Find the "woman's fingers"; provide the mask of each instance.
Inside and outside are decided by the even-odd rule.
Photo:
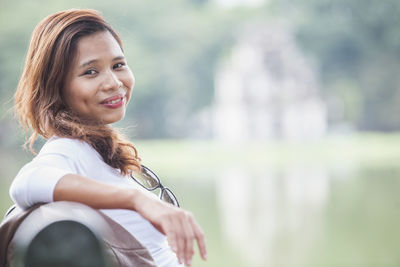
[[[166,234],[168,242],[172,250],[176,253],[178,260],[180,264],[185,262],[185,235],[181,221],[182,221],[182,211],[176,208],[172,208],[169,212],[165,213],[161,218],[162,230]]]
[[[180,239],[184,241],[184,250],[182,253],[184,253],[184,261],[187,266],[191,266],[192,260],[194,253],[194,246],[193,241],[196,239],[202,259],[205,260],[207,259],[207,254],[205,240],[204,232],[203,231],[196,221],[193,215],[189,212],[183,210],[183,216],[176,216],[182,218],[181,223],[181,229],[180,231],[181,235]],[[178,257],[182,260],[182,254],[179,254]]]
[[[167,236],[167,240],[169,245],[173,251],[173,252],[177,254],[178,253],[177,238],[176,231],[174,231],[173,226],[172,224],[168,223],[165,227],[165,235]]]
[[[199,225],[198,225],[193,216],[191,218],[191,223],[193,227],[194,237],[196,239],[200,254],[203,260],[207,260],[207,252],[206,247],[205,236],[203,231]]]
[[[168,241],[172,249],[177,255],[179,263],[185,263],[186,266],[191,266],[192,260],[194,253],[194,246],[193,241],[196,239],[203,240],[199,241],[202,245],[203,248],[205,246],[204,242],[204,238],[201,230],[195,222],[193,215],[189,212],[179,209],[173,214],[171,214],[170,220],[164,219],[165,224],[164,228],[167,235]],[[205,259],[203,252],[202,258]],[[195,232],[195,230],[197,233],[197,238]]]
[[[178,251],[177,256],[180,264],[184,263],[185,255],[185,242],[182,233],[182,229],[180,229],[180,233],[177,233]],[[176,225],[180,225],[178,221]]]
[[[182,227],[184,235],[185,247],[185,252],[184,250],[185,256],[185,263],[187,266],[191,266],[192,258],[194,254],[193,244],[194,238],[194,233],[191,221],[193,216],[191,213],[185,211],[182,223]]]

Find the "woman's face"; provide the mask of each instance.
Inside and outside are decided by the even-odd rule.
[[[87,119],[93,119],[102,123],[107,124],[113,123],[120,120],[124,117],[127,104],[128,104],[134,84],[134,77],[129,67],[122,51],[118,43],[112,35],[107,31],[102,31],[87,36],[81,37],[78,41],[74,58],[67,75],[63,93],[67,106],[73,111],[80,116]]]

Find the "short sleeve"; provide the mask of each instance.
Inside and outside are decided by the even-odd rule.
[[[77,171],[73,159],[64,155],[55,153],[48,153],[44,154],[39,154],[34,160],[23,167],[16,176],[10,188],[10,195],[13,201],[21,208],[26,209],[37,203],[45,203],[52,202],[54,189],[60,179],[67,174],[73,173],[77,173]]]

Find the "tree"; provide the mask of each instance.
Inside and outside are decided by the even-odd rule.
[[[298,39],[305,51],[313,55],[320,67],[320,72],[326,95],[340,97],[345,105],[346,113],[344,119],[355,124],[360,130],[382,130],[387,131],[400,130],[400,116],[396,116],[400,110],[400,94],[399,90],[400,78],[398,71],[400,64],[400,2],[395,0],[380,1],[376,0],[304,0],[291,3],[292,9],[297,16],[292,16],[295,22]],[[287,4],[289,1],[278,1]]]

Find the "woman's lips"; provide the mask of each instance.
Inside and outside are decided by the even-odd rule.
[[[100,104],[108,108],[118,108],[124,105],[124,102],[125,96],[121,95],[117,95],[106,99],[101,102]]]

